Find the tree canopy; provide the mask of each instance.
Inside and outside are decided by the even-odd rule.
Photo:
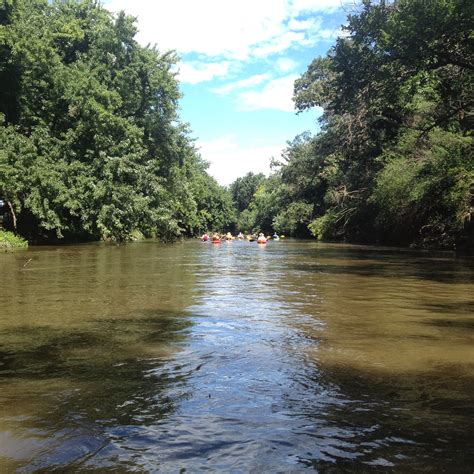
[[[247,208],[259,186],[263,181],[265,177],[263,173],[257,174],[250,172],[244,176],[236,179],[230,186],[230,191],[234,205],[238,212],[241,212]]]
[[[325,57],[316,57],[295,84],[294,101],[297,112],[322,106],[319,132],[302,134],[290,141],[270,178],[250,173],[235,181],[227,191],[206,173],[206,165],[197,152],[188,126],[178,116],[180,92],[174,69],[176,54],[137,44],[135,20],[123,13],[113,15],[94,0],[0,0],[0,197],[6,201],[13,217],[9,226],[30,239],[128,239],[137,232],[169,239],[213,229],[232,229],[236,221],[239,230],[283,233],[328,239],[453,247],[474,245],[473,71],[474,67],[474,3],[469,0],[364,0],[355,13],[349,15],[345,31]]]
[[[289,142],[277,171],[272,178],[272,207],[270,216],[275,230],[304,236],[308,230],[317,238],[402,244],[431,245],[446,247],[474,245],[474,172],[473,135],[474,3],[468,0],[421,0],[373,1],[365,0],[357,13],[349,15],[345,33],[329,51],[326,57],[315,58],[295,84],[294,101],[298,112],[317,106],[324,110],[320,123],[321,131],[315,135],[304,134]],[[255,199],[248,208],[257,205]]]
[[[107,238],[126,241],[135,231],[168,238],[200,232],[208,228],[224,226],[234,218],[229,194],[206,173],[206,166],[196,151],[187,125],[182,123],[178,115],[179,85],[173,71],[177,58],[173,52],[161,52],[154,47],[142,47],[135,41],[136,28],[134,19],[124,14],[112,15],[95,0],[1,0],[0,12],[0,196],[10,203],[15,214],[18,232],[32,239],[86,239]]]

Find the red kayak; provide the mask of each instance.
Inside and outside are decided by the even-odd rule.
[[[221,240],[212,240],[212,244],[220,244],[221,242]]]

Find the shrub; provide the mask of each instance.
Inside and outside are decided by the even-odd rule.
[[[16,235],[11,232],[5,231],[0,230],[0,249],[7,251],[20,248],[28,248],[28,242],[22,238]]]

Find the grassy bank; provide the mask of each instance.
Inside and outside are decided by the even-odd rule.
[[[22,238],[16,235],[11,232],[5,231],[0,230],[0,251],[4,250],[5,251],[22,248],[28,248],[28,242]]]

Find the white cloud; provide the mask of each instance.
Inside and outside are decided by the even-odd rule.
[[[211,63],[195,62],[189,63],[185,62],[180,64],[178,69],[179,71],[179,80],[183,83],[196,84],[202,82],[209,81],[217,77],[223,77],[227,75],[231,64],[229,61],[224,61],[217,63]]]
[[[292,59],[284,57],[283,58],[279,58],[276,63],[278,69],[282,72],[288,72],[293,70],[297,68],[298,64],[297,62]]]
[[[129,13],[138,17],[139,29],[138,40],[143,43],[156,43],[160,50],[175,49],[182,53],[198,52],[210,56],[223,56],[236,59],[247,59],[251,46],[279,35],[282,23],[287,13],[285,0],[240,0],[232,3],[220,0],[202,0],[198,1],[180,0],[164,0],[160,1],[150,0],[111,0],[107,5],[112,11],[125,10]]]
[[[333,11],[341,6],[341,0],[240,0],[232,3],[220,0],[202,0],[198,1],[182,0],[110,0],[104,5],[112,11],[124,10],[128,13],[137,17],[139,30],[137,38],[143,44],[156,44],[161,51],[173,49],[183,54],[194,52],[208,56],[239,60],[245,60],[257,53],[261,55],[284,51],[304,39],[317,41],[318,37],[313,34],[308,38],[308,30],[314,30],[315,24],[320,26],[320,21],[297,19],[300,15],[311,12]]]
[[[218,88],[213,89],[213,92],[224,95],[229,93],[235,90],[239,90],[253,87],[258,85],[270,79],[272,77],[267,72],[263,74],[259,74],[251,76],[248,78],[237,81],[230,83]]]
[[[260,45],[253,47],[253,55],[259,57],[266,57],[272,54],[284,52],[294,45],[299,45],[303,43],[306,38],[306,34],[303,32],[298,32],[288,31],[275,38],[270,41],[264,42]]]
[[[237,142],[237,137],[234,135],[226,135],[210,141],[203,141],[196,143],[199,149],[202,157],[210,163],[209,172],[220,184],[227,185],[231,183],[239,177],[248,172],[269,174],[270,170],[270,160],[272,157],[279,158],[282,150],[285,146],[280,144],[274,145],[241,146]]]
[[[298,31],[311,29],[314,27],[315,21],[314,19],[300,20],[298,20],[294,18],[293,18],[289,21],[288,26],[290,30]]]
[[[296,16],[304,12],[317,11],[321,11],[330,12],[334,11],[343,7],[344,0],[293,0],[291,3],[293,14]]]
[[[320,37],[324,39],[332,39],[330,40],[337,38],[340,34],[340,30],[338,29],[322,29],[318,31]]]
[[[238,104],[241,110],[249,111],[253,111],[261,109],[270,109],[279,110],[287,112],[294,112],[294,104],[292,100],[293,94],[294,81],[299,77],[296,75],[290,75],[268,82],[261,91],[249,91],[243,92],[238,95]]]

